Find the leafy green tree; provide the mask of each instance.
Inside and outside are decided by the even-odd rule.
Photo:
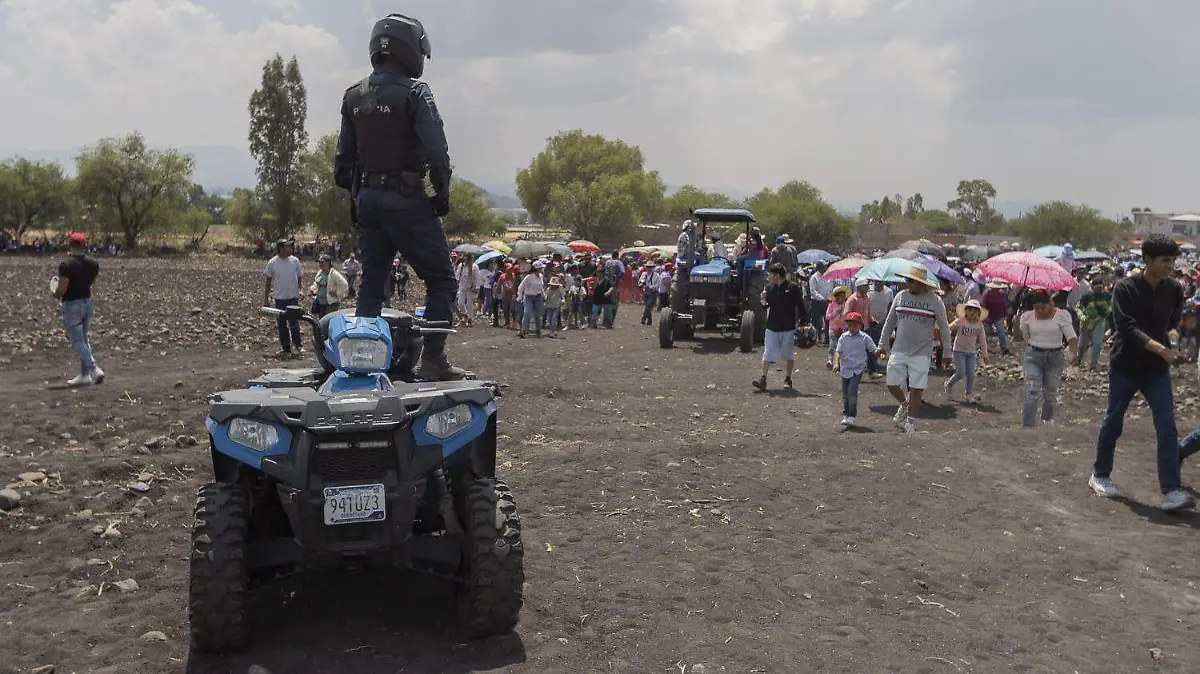
[[[20,158],[0,163],[0,226],[18,239],[29,229],[54,225],[68,214],[73,188],[72,181],[65,177],[62,167],[58,163],[35,161]]]
[[[355,231],[350,212],[351,200],[348,192],[335,184],[331,168],[337,147],[337,134],[328,134],[321,137],[301,158],[301,181],[305,190],[304,202],[308,205],[308,220],[320,234],[347,240],[354,236]]]
[[[194,163],[192,157],[172,149],[151,151],[140,134],[134,133],[122,138],[103,139],[94,147],[85,150],[76,157],[78,190],[85,203],[90,207],[89,219],[99,218],[98,231],[118,232],[123,236],[125,249],[135,249],[141,237],[152,232],[165,231],[185,211]]]
[[[473,183],[462,179],[454,178],[452,182],[450,213],[442,219],[448,238],[467,239],[474,237],[498,235],[506,228],[504,222],[492,208],[487,192]]]
[[[946,209],[962,223],[962,231],[972,235],[996,229],[1003,219],[995,210],[993,205],[997,192],[989,181],[981,179],[961,180],[956,189],[957,198],[948,202]]]
[[[796,189],[808,183],[787,183],[779,190],[764,189],[747,200],[746,207],[754,213],[764,233],[764,239],[770,243],[777,235],[787,232],[794,237],[797,248],[801,250],[812,248],[842,248],[851,244],[853,228],[849,220],[838,214],[834,208],[820,198],[820,191],[815,189]]]
[[[923,196],[919,193],[915,193],[905,201],[904,216],[911,219],[916,219],[920,213],[924,211],[923,200]]]
[[[1063,201],[1052,201],[1040,204],[1012,223],[1017,234],[1025,245],[1032,247],[1053,244],[1059,244],[1069,241],[1079,249],[1104,248],[1112,246],[1120,231],[1118,223],[1101,215],[1099,210],[1083,204],[1074,204]]]
[[[235,190],[225,209],[226,222],[239,232],[243,239],[252,242],[262,241],[270,243],[271,239],[271,217],[268,213],[265,205],[257,193],[253,190],[239,188]]]
[[[571,221],[561,220],[560,224],[572,226],[575,235],[615,240],[625,229],[639,221],[645,223],[657,219],[663,210],[665,186],[656,171],[646,171],[641,150],[620,140],[610,140],[600,135],[589,135],[580,130],[563,132],[548,140],[544,150],[516,175],[517,194],[535,222],[569,214]],[[596,200],[609,195],[617,196],[614,188],[619,185],[626,191],[616,204],[601,204]],[[624,195],[632,199],[633,209],[627,210]],[[600,220],[587,223],[588,214],[595,214]],[[605,227],[617,228],[610,232]]]
[[[941,234],[950,234],[961,233],[961,222],[945,211],[938,209],[933,209],[929,210],[922,210],[915,213],[915,220],[926,228],[932,233]]]
[[[302,169],[302,161],[308,146],[308,137],[305,125],[307,113],[306,91],[297,61],[294,56],[286,65],[278,54],[263,66],[261,88],[252,93],[249,103],[250,124],[249,129],[250,152],[256,160],[260,191],[274,213],[267,239],[282,238],[303,227],[302,215],[306,197]]]
[[[693,185],[688,184],[683,186],[671,196],[665,198],[662,207],[662,216],[665,221],[671,223],[679,223],[688,218],[691,211],[700,208],[734,208],[740,206],[739,202],[721,193],[707,192]]]

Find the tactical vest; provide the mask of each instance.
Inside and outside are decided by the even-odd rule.
[[[398,177],[405,173],[417,173],[423,179],[425,168],[411,121],[410,96],[414,80],[398,76],[388,77],[368,76],[346,91],[345,102],[356,130],[358,165],[361,174],[367,176],[380,174]]]

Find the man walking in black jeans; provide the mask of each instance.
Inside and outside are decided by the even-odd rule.
[[[300,290],[303,286],[302,281],[302,268],[300,262],[292,253],[292,245],[288,240],[280,239],[276,245],[277,253],[267,264],[264,271],[265,281],[263,306],[273,306],[278,309],[285,309],[290,306],[299,304]],[[286,321],[281,315],[277,320],[279,339],[281,346],[280,357],[292,357],[294,347],[296,356],[302,351],[299,321],[294,319]]]
[[[1111,481],[1116,444],[1123,431],[1124,417],[1134,396],[1140,391],[1150,407],[1157,439],[1157,469],[1162,497],[1162,510],[1170,512],[1194,507],[1194,500],[1181,486],[1181,467],[1183,459],[1200,449],[1200,431],[1191,433],[1182,444],[1178,441],[1170,367],[1187,363],[1187,358],[1171,346],[1168,333],[1179,325],[1184,301],[1182,288],[1170,277],[1181,248],[1175,241],[1164,235],[1154,234],[1147,237],[1141,247],[1145,268],[1143,275],[1120,279],[1113,288],[1113,316],[1116,327],[1110,354],[1108,406],[1098,435],[1094,467],[1088,485],[1097,494],[1111,498],[1119,495]]]

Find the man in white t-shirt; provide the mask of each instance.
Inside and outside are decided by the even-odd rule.
[[[265,284],[263,305],[280,309],[299,304],[300,290],[303,286],[301,262],[292,254],[292,245],[290,241],[282,239],[276,243],[277,254],[269,260],[264,270]],[[281,315],[277,321],[279,338],[281,346],[281,356],[290,357],[294,353],[298,356],[302,350],[301,334],[298,320],[293,319],[285,321]]]

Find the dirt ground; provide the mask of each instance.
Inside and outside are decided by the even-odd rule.
[[[859,432],[841,432],[839,387],[818,349],[802,354],[795,395],[753,393],[749,385],[759,359],[712,335],[665,352],[625,305],[616,330],[572,332],[563,340],[517,340],[514,332],[476,327],[451,338],[454,359],[512,387],[500,403],[502,471],[517,495],[526,534],[526,605],[515,635],[467,644],[456,635],[449,589],[440,582],[399,575],[311,576],[263,589],[256,597],[253,648],[232,659],[189,658],[186,617],[187,545],[194,491],[207,478],[206,395],[242,385],[272,361],[273,325],[253,311],[261,294],[259,264],[242,260],[103,260],[92,343],[108,381],[89,390],[63,390],[76,367],[46,288],[55,260],[0,256],[0,486],[16,483],[22,504],[0,515],[0,672],[123,672],[272,673],[510,672],[514,673],[1067,672],[1196,672],[1200,665],[1199,517],[1160,515],[1148,411],[1143,405],[1132,411],[1114,477],[1129,499],[1102,501],[1085,488],[1105,390],[1093,377],[1069,381],[1058,429],[1019,430],[1020,383],[1002,369],[979,385],[985,404],[977,408],[947,401],[938,390],[917,435],[898,434],[889,420],[896,408],[879,383],[863,383]],[[1179,373],[1181,430],[1198,425],[1194,368]]]

